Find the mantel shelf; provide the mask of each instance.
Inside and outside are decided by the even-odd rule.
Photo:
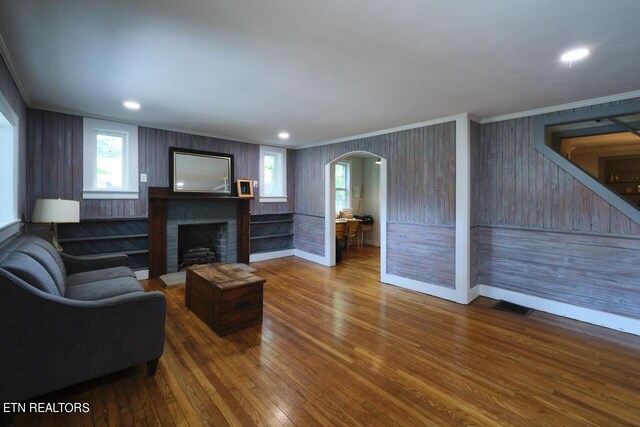
[[[148,199],[188,199],[211,200],[253,200],[253,197],[226,196],[218,195],[213,195],[205,193],[174,193],[170,192],[169,187],[148,187]]]

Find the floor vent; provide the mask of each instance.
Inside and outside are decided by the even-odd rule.
[[[529,316],[533,311],[533,309],[523,306],[511,303],[506,301],[500,300],[492,307],[495,309],[506,311],[520,315],[525,316]]]

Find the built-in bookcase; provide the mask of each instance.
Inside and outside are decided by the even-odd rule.
[[[293,213],[285,213],[283,214],[259,214],[251,215],[250,220],[250,253],[253,254],[277,251],[289,249],[293,249],[294,240]]]
[[[134,270],[143,270],[148,268],[148,218],[136,219],[92,220],[73,224],[58,224],[58,239],[65,253],[78,256],[89,255],[124,254],[129,255],[130,265]]]

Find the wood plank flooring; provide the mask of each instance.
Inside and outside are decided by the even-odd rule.
[[[138,366],[34,400],[62,402],[90,402],[90,414],[20,415],[14,423],[20,426],[108,426],[293,425],[304,426],[327,425],[518,425],[586,426],[640,425],[640,338],[538,312],[528,318],[490,309],[494,301],[482,298],[467,307],[377,282],[379,250],[367,247],[345,252],[343,262],[335,268],[327,268],[293,257],[252,264],[267,281],[264,293],[264,324],[220,338],[184,306],[184,286],[165,290],[168,302],[165,351],[155,377],[145,377],[145,366]],[[148,289],[162,289],[156,280],[144,283]]]

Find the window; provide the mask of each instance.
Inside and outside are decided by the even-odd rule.
[[[83,199],[138,199],[138,167],[137,126],[94,119],[84,118],[83,125],[84,136],[83,141],[83,176],[84,180]]]
[[[19,163],[18,156],[18,117],[0,92],[0,181],[3,185],[0,194],[0,242],[19,232],[19,226],[20,222],[18,212],[18,179],[19,175],[18,167]]]
[[[287,198],[286,189],[287,185],[286,180],[286,150],[282,148],[262,146],[260,148],[260,202],[286,202]]]
[[[350,164],[345,162],[340,162],[335,165],[335,197],[336,213],[337,213],[351,207],[349,190],[350,186]]]

